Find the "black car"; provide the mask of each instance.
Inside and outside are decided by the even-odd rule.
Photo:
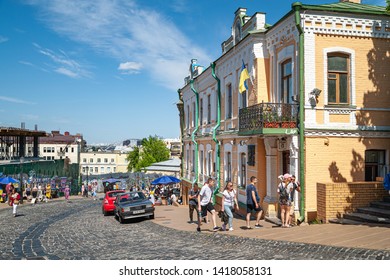
[[[122,223],[127,219],[142,217],[148,217],[154,220],[154,213],[155,209],[153,203],[141,192],[126,192],[118,195],[114,203],[115,207],[114,213],[116,218]]]

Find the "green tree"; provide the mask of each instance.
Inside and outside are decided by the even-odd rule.
[[[386,0],[387,6],[386,5],[386,10],[389,14],[390,12],[390,0]]]
[[[128,167],[128,171],[138,172],[156,162],[164,161],[169,159],[170,153],[169,149],[166,146],[165,142],[156,136],[149,136],[149,138],[144,138],[142,141],[142,148],[136,147],[127,157],[128,163],[129,161]]]

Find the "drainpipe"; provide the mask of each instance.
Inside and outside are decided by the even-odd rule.
[[[199,122],[198,110],[199,104],[199,94],[195,89],[193,85],[194,81],[192,78],[190,82],[191,89],[195,94],[196,98],[195,107],[195,121],[194,119],[195,128],[191,135],[192,139],[193,144],[194,142],[195,147],[194,151],[195,155],[194,170],[195,175],[194,179],[192,183],[192,187],[198,180],[198,144],[195,138],[196,134],[198,130],[199,126],[198,122]]]
[[[211,62],[212,75],[217,82],[217,122],[216,126],[214,126],[212,130],[213,132],[213,139],[215,143],[216,155],[216,179],[217,185],[214,191],[213,196],[213,202],[215,205],[215,197],[217,193],[218,195],[220,184],[220,146],[219,142],[216,137],[216,133],[218,128],[219,128],[221,119],[221,98],[220,83],[220,79],[216,76],[215,71],[215,62],[213,62],[212,64]]]
[[[298,52],[299,60],[299,97],[300,95],[299,102],[299,153],[300,183],[301,191],[300,212],[300,216],[297,221],[301,223],[305,220],[305,161],[304,126],[304,33],[301,24],[300,11],[303,5],[299,2],[292,3],[292,7],[295,12],[295,22],[297,29],[299,33],[299,48]]]

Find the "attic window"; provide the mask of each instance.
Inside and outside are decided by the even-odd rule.
[[[241,39],[241,26],[240,19],[237,19],[234,26],[234,39],[236,45]]]

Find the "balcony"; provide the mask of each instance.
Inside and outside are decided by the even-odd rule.
[[[298,133],[297,125],[298,115],[298,104],[274,103],[260,103],[252,106],[240,109],[239,114],[239,135],[256,135],[260,134],[273,135],[289,135]]]

